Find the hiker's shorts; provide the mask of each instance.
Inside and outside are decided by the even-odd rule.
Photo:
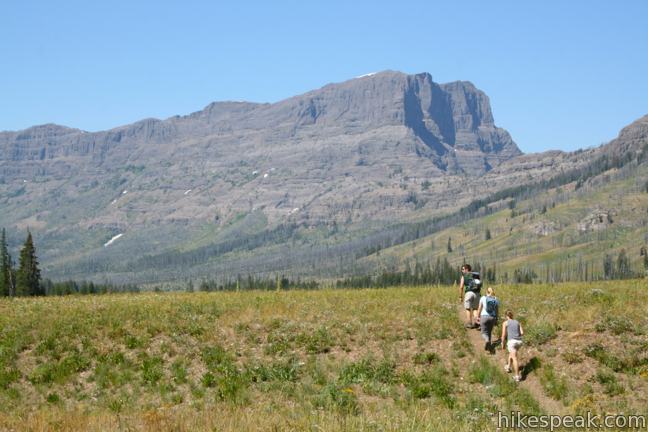
[[[478,309],[479,303],[479,299],[478,295],[474,292],[473,291],[469,291],[465,293],[464,298],[464,307],[466,310],[470,309],[474,309],[474,310]]]
[[[507,347],[509,352],[515,352],[519,350],[523,343],[522,340],[514,339],[509,339],[507,342]]]

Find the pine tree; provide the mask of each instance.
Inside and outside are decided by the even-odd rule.
[[[616,266],[618,274],[618,278],[623,279],[632,277],[631,267],[625,249],[621,249],[618,256],[617,261],[617,266]]]
[[[19,266],[16,276],[16,296],[40,295],[42,294],[40,284],[40,271],[38,267],[38,262],[31,233],[28,231],[28,236],[20,253]]]
[[[451,253],[453,251],[451,241],[451,237],[449,237],[448,240],[447,249],[448,253]]]
[[[8,296],[13,294],[12,262],[8,250],[6,239],[6,233],[3,227],[0,239],[0,296]]]
[[[487,228],[485,234],[485,239],[486,241],[491,240],[492,236],[491,237],[491,232],[489,228]]]
[[[606,254],[604,258],[603,266],[604,270],[604,275],[605,279],[613,279],[615,275],[615,272],[614,263],[611,255]]]

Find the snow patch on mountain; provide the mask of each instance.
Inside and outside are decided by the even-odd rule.
[[[104,244],[104,247],[106,247],[110,245],[115,241],[124,235],[122,234],[124,233],[120,233],[111,238],[109,241]]]

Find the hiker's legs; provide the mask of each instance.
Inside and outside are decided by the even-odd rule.
[[[476,324],[476,314],[478,306],[478,301],[477,297],[475,293],[470,291],[465,293],[464,298],[464,308],[466,311],[466,325],[472,327],[474,321]],[[475,318],[473,321],[473,316]]]
[[[517,354],[517,350],[515,350],[510,353],[510,358],[512,362],[513,368],[513,369],[515,376],[520,376],[519,371],[518,361]]]
[[[480,324],[481,334],[482,338],[489,344],[491,343],[491,339],[492,331],[494,323],[494,318],[487,316],[482,316],[480,320]]]
[[[464,308],[466,312],[466,326],[470,327],[471,325],[472,327],[473,320],[472,320],[474,305],[474,293],[470,292],[466,292],[464,295]]]

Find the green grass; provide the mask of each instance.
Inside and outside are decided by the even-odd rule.
[[[625,392],[625,388],[617,380],[617,379],[613,373],[602,370],[598,370],[595,376],[596,381],[603,386],[605,394],[612,396],[623,394]]]
[[[562,401],[566,404],[568,403],[567,397],[569,392],[567,379],[557,373],[552,365],[545,365],[540,371],[539,378],[540,376],[540,381],[546,394],[555,400]]]
[[[0,300],[0,423],[0,429],[38,429],[40,425],[71,430],[131,429],[136,430],[232,430],[277,429],[376,430],[494,430],[493,413],[515,409],[528,413],[542,412],[542,404],[504,372],[499,360],[495,363],[474,350],[460,319],[456,287],[407,288],[273,292],[146,294]],[[623,403],[636,410],[631,393],[645,395],[646,339],[644,309],[648,296],[641,284],[631,281],[620,283],[579,284],[495,287],[503,309],[512,308],[523,323],[528,344],[523,348],[521,362],[528,362],[536,351],[543,352],[541,364],[529,373],[538,375],[548,396],[566,404],[579,395],[568,390],[588,384],[600,391],[596,410],[613,409]],[[576,381],[568,368],[590,367],[601,372]],[[626,317],[635,324],[631,332],[618,325],[618,317]],[[580,332],[578,339],[568,336]]]
[[[480,357],[479,361],[472,366],[469,372],[469,376],[470,382],[483,385],[491,396],[503,399],[505,409],[510,410],[516,409],[527,414],[541,414],[542,410],[538,402],[533,398],[529,392],[519,386],[506,374],[501,369],[494,365],[484,357]]]

